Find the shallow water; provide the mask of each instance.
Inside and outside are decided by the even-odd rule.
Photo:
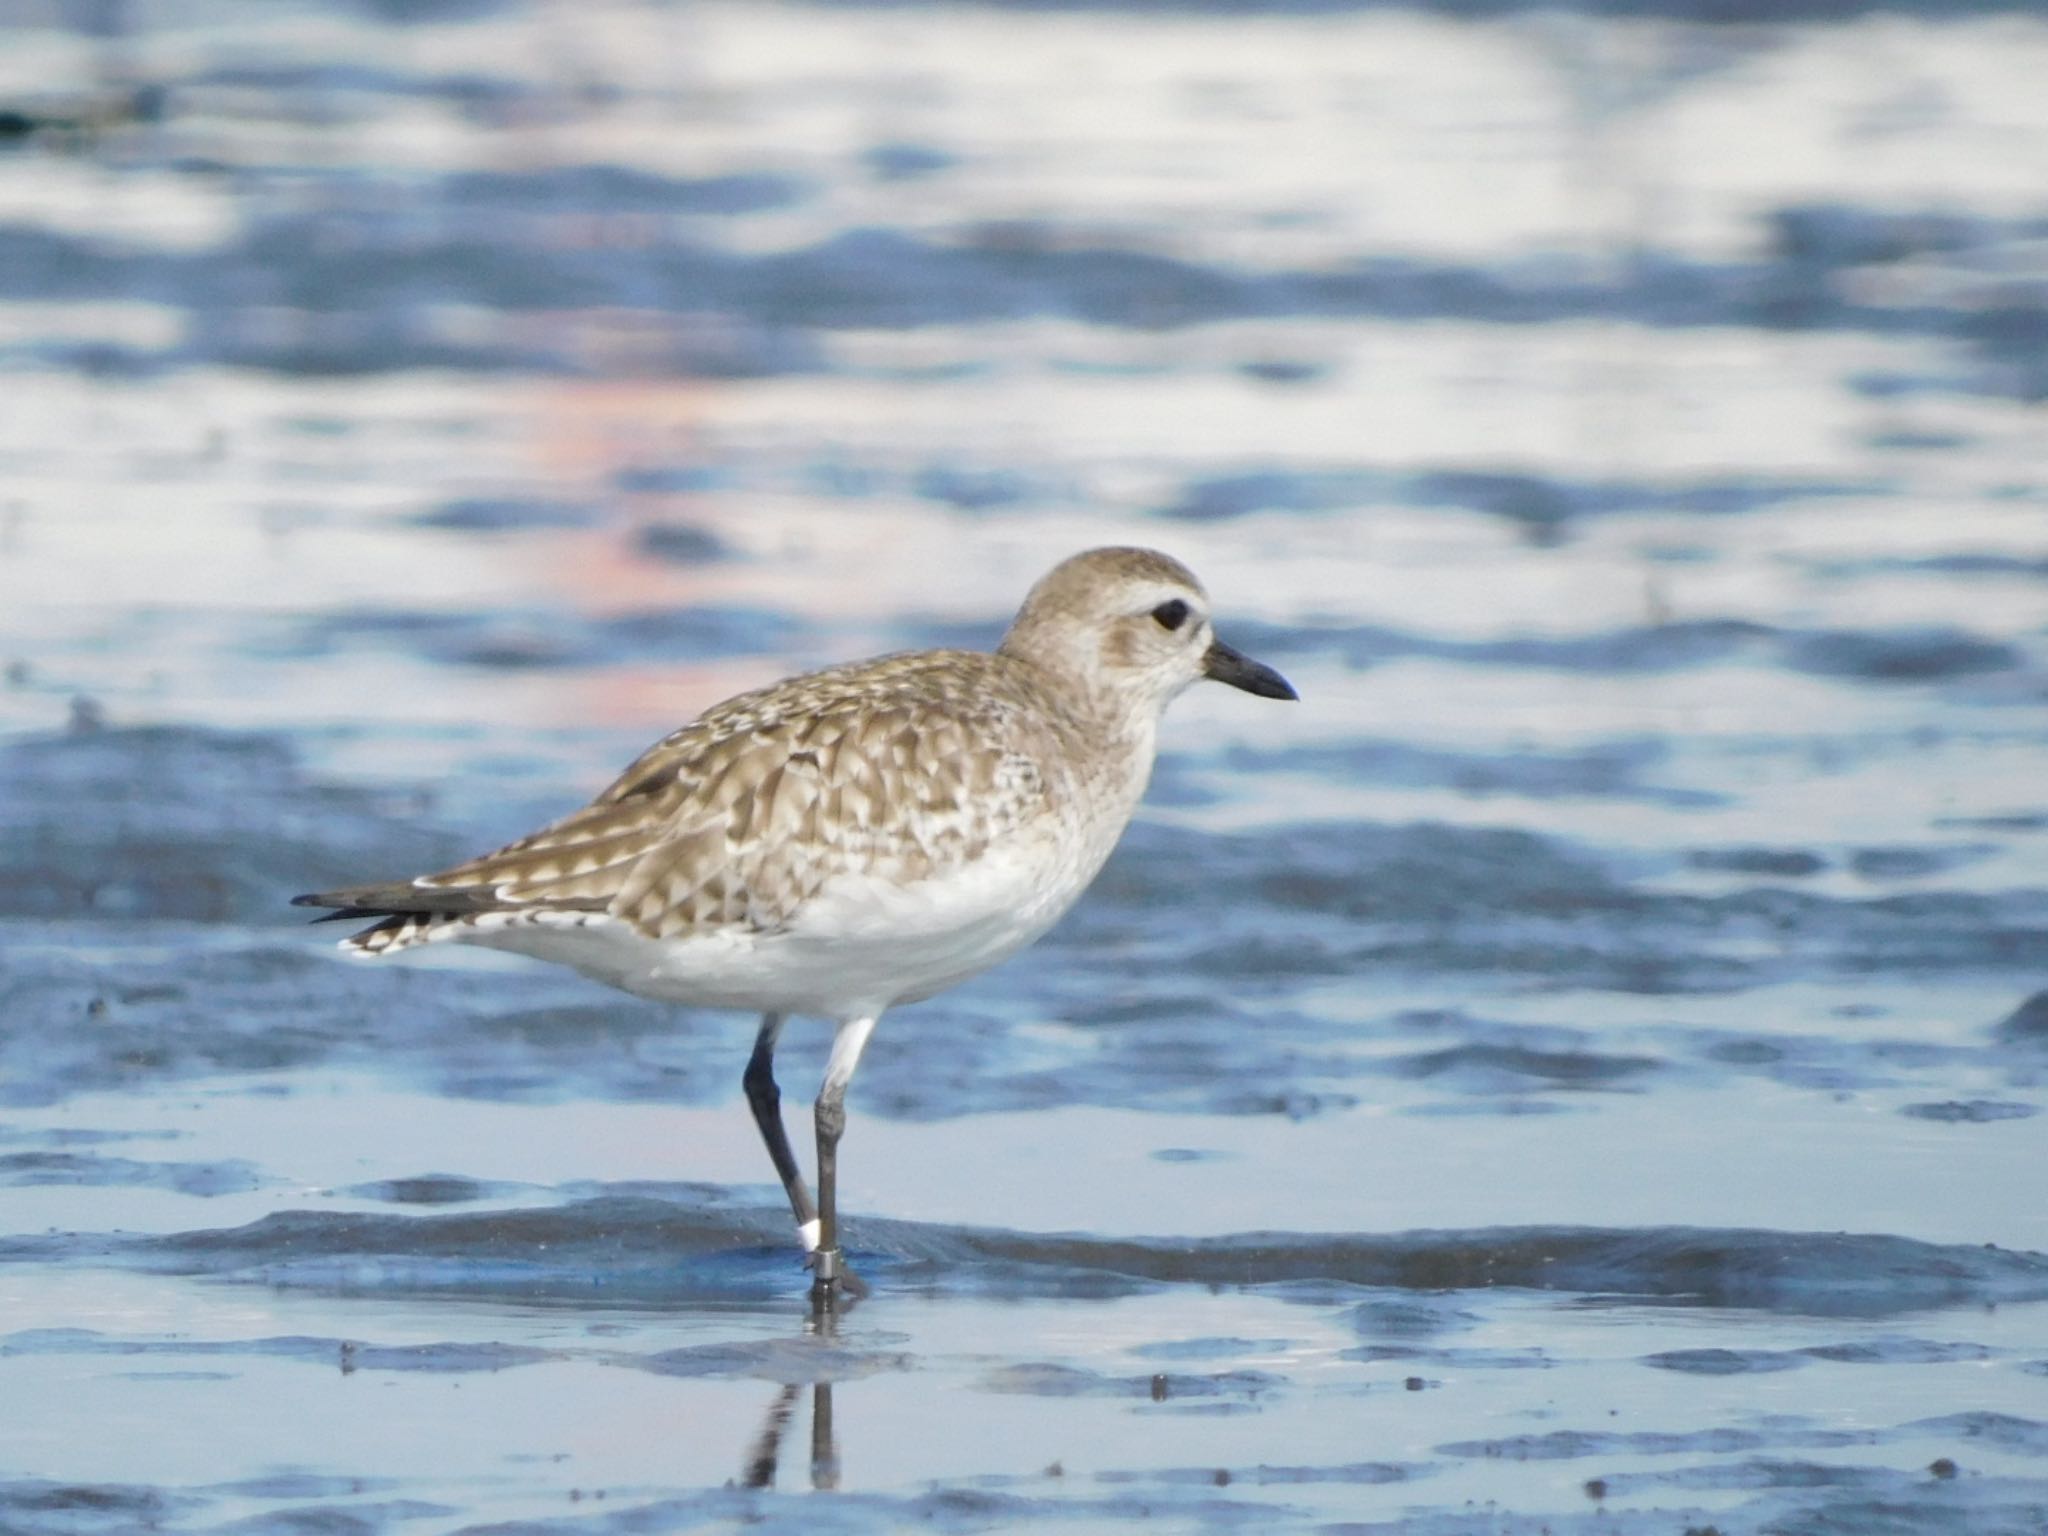
[[[2043,476],[2048,27],[2027,6],[1616,6],[1578,17],[1510,5],[1049,6],[294,4],[0,8],[0,1128],[0,1529],[38,1532],[1017,1528],[1635,1532],[2036,1531],[2048,1524],[2048,728],[2048,485]],[[1207,576],[1227,637],[1298,684],[1297,708],[1201,689],[1177,705],[1146,812],[1082,907],[1024,958],[883,1024],[855,1086],[842,1192],[869,1300],[819,1329],[738,1089],[751,1021],[655,1008],[501,956],[352,964],[282,903],[292,892],[419,869],[528,830],[699,707],[797,668],[897,646],[991,643],[1030,576],[1073,548],[1118,540],[1167,546]],[[823,1064],[825,1030],[793,1025],[781,1058],[794,1101]]]

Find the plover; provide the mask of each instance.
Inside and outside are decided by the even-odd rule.
[[[333,919],[370,919],[343,947],[374,958],[441,941],[486,945],[560,963],[636,995],[694,1006],[745,1009],[762,1015],[743,1087],[792,1209],[820,1299],[854,1287],[841,1253],[835,1175],[847,1086],[878,1019],[888,1007],[927,998],[996,964],[1045,933],[1094,879],[1129,821],[1151,774],[1163,708],[1205,676],[1267,698],[1297,698],[1286,679],[1214,638],[1204,588],[1183,564],[1150,549],[1104,547],[1068,558],[1035,584],[994,653],[940,649],[892,655],[796,677],[722,702],[648,749],[589,805],[506,847],[439,873],[297,897]],[[789,1015],[821,1016],[837,1026],[815,1109],[818,1197],[813,1203],[785,1133],[771,1058]]]

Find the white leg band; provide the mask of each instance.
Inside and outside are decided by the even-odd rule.
[[[821,1222],[816,1218],[799,1224],[798,1229],[799,1238],[805,1253],[810,1254],[817,1250],[821,1237]]]

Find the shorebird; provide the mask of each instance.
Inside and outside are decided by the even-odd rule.
[[[819,1301],[859,1291],[840,1250],[836,1178],[846,1090],[879,1016],[889,1007],[930,997],[989,968],[1038,938],[1073,904],[1105,863],[1149,781],[1164,707],[1202,677],[1273,699],[1298,697],[1283,676],[1214,638],[1204,588],[1183,564],[1151,549],[1101,548],[1069,557],[1034,585],[995,651],[923,650],[827,668],[728,699],[652,746],[587,806],[499,850],[434,874],[295,897],[296,903],[332,909],[323,920],[369,920],[343,948],[373,958],[443,941],[484,945],[560,963],[633,994],[692,1006],[743,1009],[762,1015],[743,1083],[752,1114],[789,1200]],[[818,1196],[813,1202],[783,1126],[772,1055],[789,1016],[823,1016],[837,1027],[814,1111]]]

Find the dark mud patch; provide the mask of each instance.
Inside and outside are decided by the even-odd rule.
[[[1522,1093],[1535,1089],[1609,1091],[1630,1087],[1663,1064],[1650,1057],[1609,1055],[1583,1050],[1544,1050],[1490,1043],[1475,1043],[1415,1054],[1393,1062],[1390,1069],[1397,1074],[1439,1084],[1458,1092],[1472,1094]]]
[[[1487,1348],[1435,1347],[1416,1345],[1365,1345],[1343,1351],[1343,1358],[1371,1364],[1395,1362],[1453,1370],[1548,1370],[1561,1363],[1545,1349],[1533,1346],[1516,1348]]]
[[[359,876],[365,868],[396,868],[458,855],[454,840],[419,829],[388,797],[314,782],[304,771],[293,748],[281,737],[177,725],[84,730],[0,741],[0,918],[283,923],[280,896]]]
[[[131,1338],[69,1328],[26,1331],[0,1337],[0,1357],[32,1355],[84,1355],[176,1359],[223,1358],[275,1359],[329,1366],[345,1374],[360,1370],[437,1374],[487,1373],[568,1357],[564,1352],[492,1341],[445,1342],[393,1345],[339,1338],[280,1336],[227,1340],[200,1340],[185,1338]]]
[[[1985,859],[1998,851],[1989,844],[1909,847],[1862,847],[1851,850],[1848,867],[1859,876],[1873,881],[1921,879],[1948,873]]]
[[[2009,1101],[1974,1099],[1965,1101],[1954,1100],[1906,1105],[1899,1110],[1901,1114],[1914,1118],[1950,1124],[1980,1124],[2029,1118],[2039,1113],[2039,1106]]]
[[[134,1187],[159,1189],[200,1197],[242,1193],[282,1182],[266,1175],[252,1164],[233,1159],[202,1163],[156,1162],[64,1151],[27,1151],[0,1154],[0,1186]]]
[[[1281,1352],[1293,1347],[1292,1341],[1285,1339],[1248,1339],[1233,1337],[1202,1337],[1167,1340],[1132,1346],[1127,1353],[1142,1359],[1172,1362],[1192,1362],[1234,1358],[1250,1353],[1268,1353]]]
[[[1995,1352],[1984,1346],[1961,1342],[1929,1340],[1912,1337],[1888,1336],[1827,1345],[1804,1347],[1797,1353],[1814,1359],[1842,1363],[1894,1365],[1899,1364],[1940,1364],[1984,1361],[1995,1357]]]
[[[688,1346],[640,1356],[617,1357],[613,1360],[657,1375],[684,1378],[753,1379],[793,1385],[858,1380],[871,1376],[914,1369],[917,1364],[910,1355],[895,1350],[855,1347],[817,1333],[793,1337]]]
[[[1370,1339],[1414,1341],[1464,1331],[1479,1324],[1479,1315],[1465,1308],[1453,1294],[1439,1295],[1405,1295],[1375,1298],[1358,1304],[1347,1313],[1346,1319],[1360,1336]]]
[[[13,964],[0,980],[0,1102],[47,1105],[82,1092],[223,1074],[270,1074],[322,1064],[350,1065],[422,1080],[454,1096],[539,1102],[589,1092],[700,1103],[732,1091],[744,1058],[740,1038],[712,1034],[708,1051],[686,1045],[697,1035],[688,1015],[596,990],[572,975],[538,968],[518,977],[494,972],[465,977],[348,963],[315,933],[294,941],[210,941],[179,929],[108,948],[101,933],[86,947],[37,929],[38,944],[17,928]]]
[[[998,1394],[1061,1398],[1096,1397],[1140,1399],[1152,1402],[1221,1400],[1251,1404],[1286,1387],[1286,1379],[1267,1372],[1239,1370],[1205,1374],[1182,1371],[1121,1375],[1061,1364],[1041,1362],[1006,1365],[984,1375],[978,1384],[982,1390]]]
[[[25,1479],[0,1482],[0,1514],[12,1527],[26,1531],[61,1531],[82,1536],[108,1536],[140,1529],[159,1529],[205,1507],[208,1501],[196,1496],[150,1486],[101,1483],[72,1483],[53,1480]]]
[[[1173,1468],[1140,1472],[1110,1471],[1096,1474],[1096,1481],[1107,1484],[1148,1483],[1226,1488],[1240,1485],[1263,1488],[1326,1484],[1372,1486],[1412,1481],[1429,1475],[1434,1469],[1424,1465],[1375,1461],[1340,1463],[1324,1466],[1260,1464],[1206,1468]]]
[[[1917,1437],[1926,1431],[1929,1421],[1919,1421],[1894,1428],[1829,1428],[1783,1421],[1759,1427],[1720,1426],[1694,1431],[1592,1431],[1570,1430],[1455,1442],[1436,1447],[1440,1455],[1523,1461],[1575,1460],[1591,1457],[1678,1456],[1698,1454],[1730,1455],[1749,1451],[1833,1449]]]
[[[176,1336],[125,1336],[78,1328],[50,1328],[0,1335],[0,1358],[35,1356],[87,1356],[168,1362],[202,1360],[279,1360],[331,1369],[343,1375],[374,1373],[443,1376],[494,1374],[531,1365],[576,1361],[676,1378],[768,1381],[789,1384],[847,1381],[912,1369],[915,1363],[904,1352],[857,1347],[814,1332],[638,1353],[603,1341],[543,1348],[492,1340],[465,1340],[394,1344],[356,1338],[289,1335],[210,1340]]]
[[[1688,1524],[1689,1532],[1767,1530],[1813,1536],[1842,1531],[2023,1533],[2048,1509],[2037,1479],[2000,1477],[1980,1468],[1959,1487],[1957,1456],[1967,1461],[1973,1440],[2000,1454],[2041,1457],[2048,1426],[2007,1414],[1969,1413],[1865,1427],[1833,1429],[1798,1420],[1677,1432],[1571,1430],[1449,1443],[1436,1448],[1439,1456],[1497,1461],[1615,1461],[1665,1457],[1676,1465],[1608,1472],[1587,1480],[1586,1491],[1595,1500],[1663,1503],[1673,1491],[1739,1490],[1758,1496],[1733,1510],[1723,1505],[1718,1524]],[[1955,1447],[1955,1454],[1910,1466],[1861,1464],[1798,1454],[1878,1447],[1889,1460],[1922,1454],[1929,1443]],[[1629,1509],[1601,1510],[1601,1528],[1636,1529]],[[1458,1529],[1430,1518],[1426,1529]],[[1504,1528],[1525,1530],[1519,1520]]]
[[[1700,1376],[1744,1375],[1792,1370],[1809,1363],[1804,1357],[1786,1352],[1716,1348],[1705,1348],[1662,1352],[1645,1357],[1643,1363],[1654,1368]]]
[[[1142,957],[1164,974],[1228,976],[1240,1000],[1278,981],[1341,975],[1485,974],[1537,976],[1547,985],[1644,994],[1727,991],[1798,978],[1892,978],[1954,974],[2029,976],[2048,966],[2048,890],[1928,891],[1850,898],[1772,884],[1711,894],[1664,888],[1660,861],[1626,858],[1523,830],[1426,824],[1304,823],[1224,835],[1142,821],[1133,827],[1090,896],[1089,922],[1056,933],[1066,967],[1087,970],[1092,952],[1114,948],[1123,967]]]
[[[1504,1288],[1795,1314],[1881,1316],[1945,1306],[2048,1299],[2048,1257],[1985,1246],[1943,1246],[1890,1236],[1703,1229],[1512,1228],[1371,1235],[1247,1234],[1209,1239],[1110,1240],[880,1220],[849,1222],[849,1247],[868,1278],[902,1290],[999,1296],[1111,1295],[1182,1285],[1278,1288],[1276,1294],[1334,1285],[1428,1295]],[[722,1297],[761,1299],[802,1289],[804,1276],[786,1236],[786,1210],[746,1204],[712,1187],[686,1202],[607,1194],[548,1208],[415,1215],[282,1211],[241,1227],[163,1235],[45,1234],[0,1239],[0,1260],[98,1264],[348,1293],[438,1294],[677,1303]]]
[[[165,1489],[141,1484],[83,1483],[28,1479],[0,1483],[0,1518],[9,1530],[67,1536],[120,1536],[133,1531],[234,1531],[239,1536],[367,1536],[406,1529],[407,1523],[457,1516],[461,1510],[441,1502],[410,1498],[378,1499],[361,1497],[386,1482],[378,1478],[330,1479],[287,1477],[245,1479],[213,1487]],[[243,1513],[250,1500],[274,1501],[279,1506],[254,1515]]]
[[[178,1139],[180,1132],[168,1130],[116,1130],[70,1126],[20,1127],[0,1124],[0,1145],[30,1145],[42,1148],[70,1148],[107,1146],[140,1141],[170,1141]]]
[[[454,1174],[426,1174],[411,1177],[380,1180],[348,1187],[339,1192],[355,1198],[369,1199],[392,1204],[431,1207],[478,1203],[490,1199],[501,1199],[519,1192],[521,1187],[497,1181],[485,1181]]]

